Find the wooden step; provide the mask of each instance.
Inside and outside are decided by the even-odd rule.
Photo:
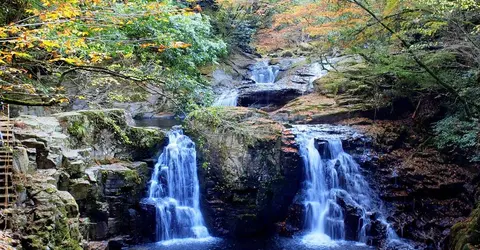
[[[0,194],[5,194],[5,192],[7,189],[9,194],[14,194],[14,188],[13,186],[9,186],[7,187],[3,186],[1,187],[0,188]]]

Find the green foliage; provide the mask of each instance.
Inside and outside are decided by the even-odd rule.
[[[476,161],[480,161],[480,126],[478,119],[466,120],[462,119],[458,116],[448,116],[435,124],[434,130],[436,134],[435,141],[435,145],[441,150],[463,154],[468,156],[469,160]]]
[[[81,139],[86,136],[88,132],[86,127],[82,121],[73,121],[73,122],[67,129],[68,133],[75,137],[79,140],[83,140]]]
[[[239,48],[245,51],[253,51],[252,44],[254,36],[259,28],[268,24],[270,13],[273,9],[264,7],[268,4],[268,1],[261,0],[261,1],[250,2],[231,0],[220,0],[216,2],[219,6],[219,8],[215,10],[209,10],[208,14],[212,17],[212,22],[217,34],[219,34],[228,45],[230,50],[238,47]]]
[[[12,7],[22,3],[27,10],[29,17],[15,23],[0,26],[0,66],[5,67],[0,74],[0,98],[5,91],[23,92],[23,96],[14,98],[18,100],[25,99],[25,105],[32,105],[27,98],[33,96],[41,103],[47,103],[48,97],[56,97],[53,103],[64,102],[75,98],[84,99],[84,96],[70,96],[63,85],[64,81],[75,80],[78,72],[93,72],[87,76],[94,80],[97,75],[107,75],[122,80],[121,84],[130,84],[147,92],[157,92],[174,103],[179,110],[190,108],[193,104],[202,106],[208,104],[211,91],[202,76],[197,70],[198,66],[216,63],[217,59],[226,54],[226,44],[215,36],[211,26],[209,17],[188,9],[182,9],[171,1],[152,1],[134,0],[128,1],[88,0],[83,1],[71,0],[60,1],[40,0],[35,4],[20,0],[14,0],[7,11],[11,11]],[[116,92],[109,95],[110,99],[116,101],[127,101],[138,100],[145,93],[133,97],[127,93]],[[87,85],[89,78],[79,80],[82,84]]]

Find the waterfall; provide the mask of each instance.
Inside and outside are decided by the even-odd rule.
[[[274,83],[279,72],[279,67],[270,65],[268,61],[259,61],[253,66],[251,70],[252,78],[256,83]]]
[[[154,203],[156,207],[157,219],[156,226],[157,240],[160,241],[183,238],[204,238],[209,237],[208,231],[204,224],[203,217],[199,207],[199,184],[197,174],[196,150],[194,142],[179,129],[174,129],[168,133],[169,143],[164,149],[157,162],[151,179],[148,196],[148,200]]]
[[[384,219],[380,211],[382,206],[377,196],[375,196],[361,172],[361,168],[351,155],[345,152],[340,138],[342,131],[326,131],[325,128],[332,129],[333,127],[324,126],[320,128],[312,126],[296,125],[293,129],[296,135],[304,165],[305,178],[303,189],[303,203],[305,207],[305,227],[309,233],[302,239],[306,244],[319,245],[336,245],[335,241],[347,240],[367,243],[369,230],[374,222],[385,229],[385,237],[388,241],[399,240],[394,231]]]
[[[238,96],[239,95],[238,90],[234,89],[233,90],[227,91],[220,95],[216,100],[213,105],[214,106],[237,106],[237,102]]]

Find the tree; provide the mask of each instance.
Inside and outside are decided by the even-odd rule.
[[[0,27],[0,65],[2,69],[0,77],[1,88],[0,101],[11,103],[29,105],[52,105],[57,103],[68,102],[71,97],[65,94],[64,81],[73,74],[84,71],[102,75],[108,75],[132,83],[141,88],[174,100],[193,93],[192,88],[202,87],[200,76],[196,71],[196,66],[213,62],[225,52],[226,45],[213,36],[208,18],[190,9],[179,8],[169,1],[161,2],[153,2],[137,0],[120,2],[103,0],[63,0],[59,1],[41,0],[39,7],[30,5],[27,11],[28,17]],[[179,81],[184,85],[178,86]]]

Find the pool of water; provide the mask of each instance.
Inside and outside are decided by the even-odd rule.
[[[276,238],[263,240],[257,239],[231,240],[217,238],[195,239],[185,239],[162,242],[127,248],[129,250],[334,250],[371,250],[375,248],[354,242],[332,242],[328,244],[322,244],[320,245],[303,242],[303,238],[299,237],[291,238],[283,238],[280,237]]]

